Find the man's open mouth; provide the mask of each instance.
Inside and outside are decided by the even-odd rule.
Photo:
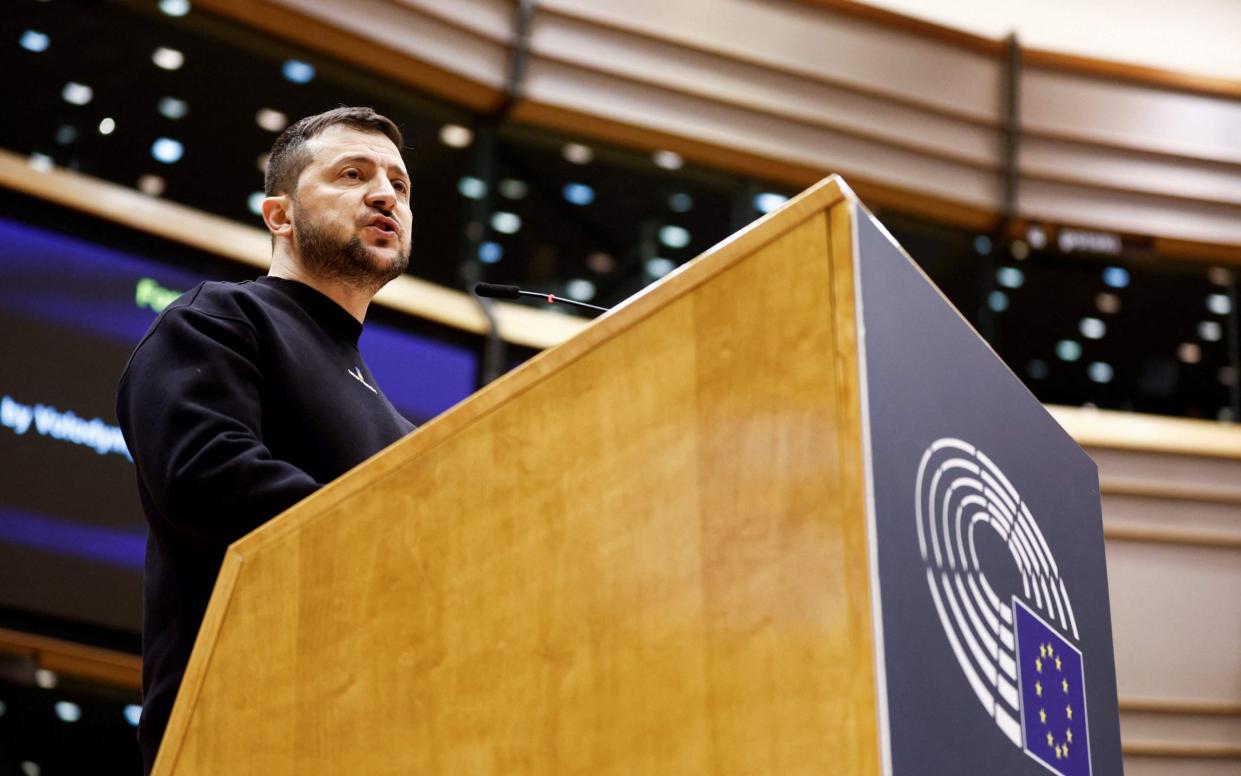
[[[367,225],[381,230],[394,237],[399,231],[399,226],[394,220],[383,216],[378,216],[371,220]]]

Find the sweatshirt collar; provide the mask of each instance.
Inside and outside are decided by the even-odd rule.
[[[341,338],[356,346],[364,325],[330,298],[313,288],[298,281],[264,275],[255,281],[264,286],[273,289],[291,299],[310,314],[325,331]]]

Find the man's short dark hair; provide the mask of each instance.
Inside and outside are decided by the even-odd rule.
[[[403,135],[394,122],[368,107],[342,107],[303,118],[285,129],[277,139],[270,152],[265,174],[265,193],[268,197],[283,194],[295,195],[299,175],[312,160],[306,146],[308,141],[329,127],[340,124],[361,130],[383,134],[393,141],[399,152],[403,145]]]

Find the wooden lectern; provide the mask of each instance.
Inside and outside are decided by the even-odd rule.
[[[159,755],[156,775],[399,774],[880,774],[887,732],[872,528],[868,523],[866,406],[856,260],[860,208],[842,180],[823,181],[593,323],[572,340],[546,351],[233,545],[227,554]],[[947,706],[995,727],[962,681],[966,700]],[[925,642],[947,648],[943,633],[927,633]],[[940,674],[961,676],[955,664],[940,660]],[[1021,756],[1005,737],[992,744]]]

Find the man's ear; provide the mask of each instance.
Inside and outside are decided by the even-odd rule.
[[[263,219],[267,227],[274,237],[291,236],[293,227],[292,220],[292,198],[287,195],[269,196],[263,200],[261,207]]]

